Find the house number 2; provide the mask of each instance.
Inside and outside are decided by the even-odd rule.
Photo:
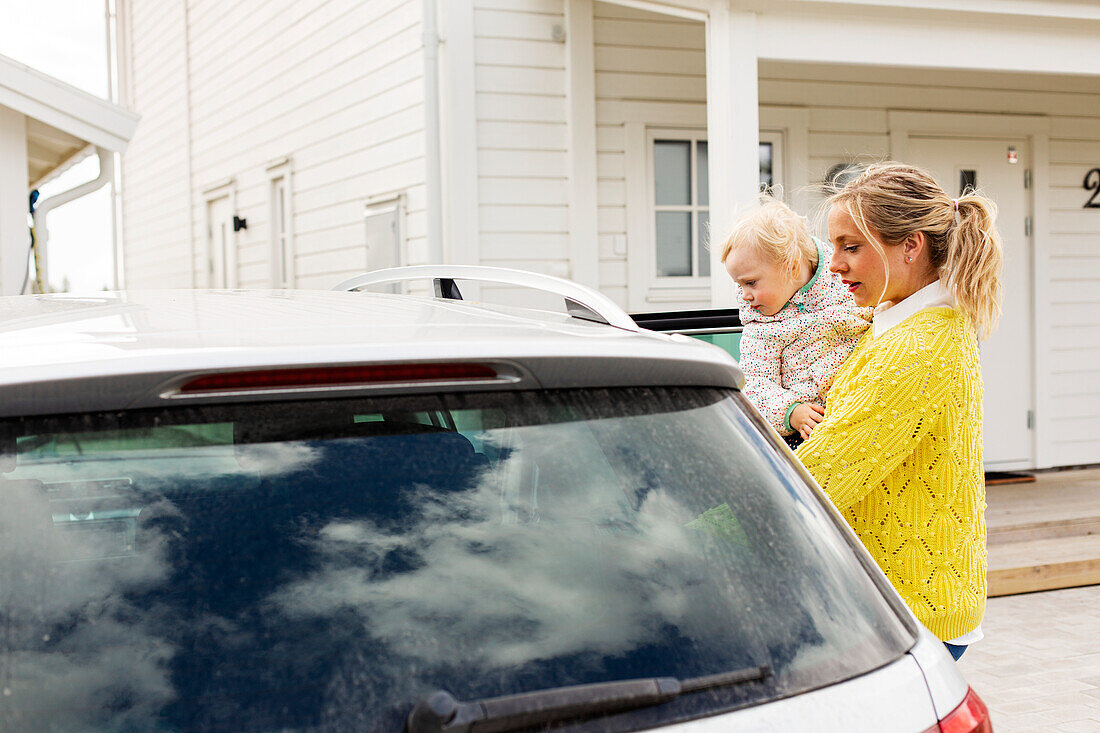
[[[1082,208],[1100,208],[1100,203],[1097,199],[1100,194],[1100,167],[1090,170],[1086,175],[1082,186],[1087,190],[1091,190],[1092,194]]]

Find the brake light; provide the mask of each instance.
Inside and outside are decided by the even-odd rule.
[[[493,379],[497,377],[496,371],[487,365],[464,363],[416,363],[360,366],[313,367],[230,372],[205,375],[189,381],[179,388],[180,393],[214,392],[318,387],[323,386],[352,386],[388,383],[431,382]]]
[[[986,705],[972,689],[969,689],[962,702],[935,726],[928,729],[925,733],[992,733],[993,729]]]

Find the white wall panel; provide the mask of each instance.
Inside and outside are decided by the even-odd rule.
[[[479,250],[481,263],[559,274],[567,273],[569,254],[569,173],[565,45],[560,34],[565,25],[564,0],[474,0],[475,109],[477,120],[477,146]],[[498,302],[531,303],[532,294],[512,289],[484,287],[480,296]]]
[[[142,117],[122,159],[123,196],[121,225],[124,231],[125,252],[123,257],[124,281],[129,286],[191,287],[192,279],[189,197],[186,91],[186,53],[184,7],[179,3],[146,2],[129,3],[129,36],[134,42],[130,50],[130,87],[125,99]]]
[[[180,285],[205,282],[204,190],[224,181],[248,227],[235,234],[237,281],[241,286],[267,286],[270,278],[269,164],[289,157],[291,205],[298,285],[324,288],[365,266],[363,207],[373,195],[406,192],[409,249],[423,250],[424,170],[423,67],[419,0],[333,0],[323,3],[248,0],[230,4],[199,0],[174,3],[133,0],[134,106],[143,118],[123,166],[127,280],[131,286],[150,285],[167,276]],[[147,179],[159,182],[146,194],[137,187]],[[150,138],[147,152],[140,135]]]

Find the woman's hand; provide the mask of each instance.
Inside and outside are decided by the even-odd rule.
[[[825,408],[815,404],[809,403],[802,403],[795,408],[790,414],[789,423],[792,429],[798,432],[804,440],[809,439],[814,428],[823,420],[825,413]]]

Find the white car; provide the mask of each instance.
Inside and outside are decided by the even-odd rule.
[[[991,730],[988,715],[940,643],[916,621],[819,489],[738,391],[744,377],[726,352],[698,341],[641,330],[604,296],[564,280],[489,268],[427,267],[371,274],[345,283],[343,291],[176,291],[0,299],[4,348],[0,360],[0,730],[452,731],[576,730],[976,732]],[[456,278],[535,286],[565,296],[570,314],[488,307],[457,299]],[[412,278],[432,278],[442,299],[353,290]]]

